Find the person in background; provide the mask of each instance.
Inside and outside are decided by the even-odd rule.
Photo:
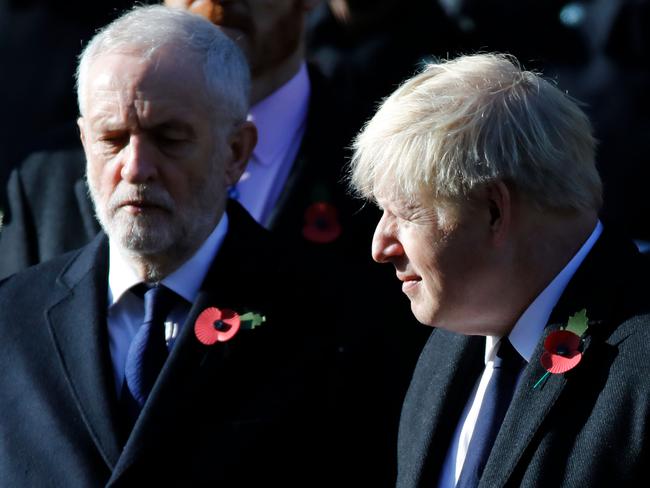
[[[416,319],[433,328],[419,359],[402,409],[398,448],[398,487],[553,486],[641,486],[648,483],[648,428],[650,417],[650,297],[648,265],[632,243],[599,222],[602,186],[595,164],[595,143],[590,122],[574,100],[539,75],[522,69],[513,58],[497,54],[476,54],[431,65],[399,87],[383,104],[355,141],[350,171],[352,187],[364,197],[377,203],[383,213],[374,233],[372,255],[376,262],[392,264]]]

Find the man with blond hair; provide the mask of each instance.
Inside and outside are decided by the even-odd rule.
[[[357,138],[351,168],[351,186],[364,197],[377,203],[384,212],[374,234],[372,254],[376,262],[393,264],[416,319],[433,328],[414,373],[402,411],[398,448],[398,487],[603,486],[640,486],[648,483],[648,434],[650,415],[650,291],[648,266],[633,246],[600,223],[601,183],[595,164],[595,144],[589,120],[572,99],[538,74],[523,70],[514,59],[499,54],[479,54],[433,64],[398,88],[383,104]]]

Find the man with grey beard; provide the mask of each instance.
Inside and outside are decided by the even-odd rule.
[[[227,201],[227,187],[237,182],[256,143],[256,127],[246,119],[250,81],[246,62],[239,50],[218,28],[195,15],[158,6],[135,8],[99,32],[82,53],[78,69],[79,126],[87,162],[87,179],[95,209],[104,231],[86,247],[14,275],[0,284],[0,331],[5,338],[0,349],[0,411],[0,485],[5,486],[309,486],[329,485],[336,472],[325,433],[331,430],[327,413],[325,360],[330,351],[318,322],[323,306],[313,302],[319,291],[293,270],[299,267],[237,203]],[[319,463],[327,460],[329,473],[323,475]],[[305,478],[310,473],[320,473],[318,481]]]

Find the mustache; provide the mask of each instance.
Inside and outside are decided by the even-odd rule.
[[[150,185],[128,185],[120,184],[115,189],[112,194],[108,203],[108,207],[114,211],[126,205],[134,204],[142,206],[148,206],[157,207],[170,212],[174,210],[174,201],[167,191],[158,186]]]

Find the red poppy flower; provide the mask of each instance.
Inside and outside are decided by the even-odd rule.
[[[579,336],[572,332],[564,330],[556,330],[548,335],[544,343],[545,352],[541,355],[541,362],[543,366],[549,373],[556,374],[561,374],[570,370],[580,363],[583,354],[579,350],[581,340]]]
[[[197,318],[195,324],[195,335],[200,342],[206,345],[212,345],[217,342],[225,342],[231,339],[237,333],[240,328],[240,318],[238,314],[232,310],[228,309],[221,310],[213,306],[202,311]]]
[[[328,243],[337,239],[341,233],[342,230],[339,222],[336,208],[332,205],[326,202],[316,202],[308,207],[305,213],[305,224],[303,228],[303,236],[308,240],[318,243]]]

